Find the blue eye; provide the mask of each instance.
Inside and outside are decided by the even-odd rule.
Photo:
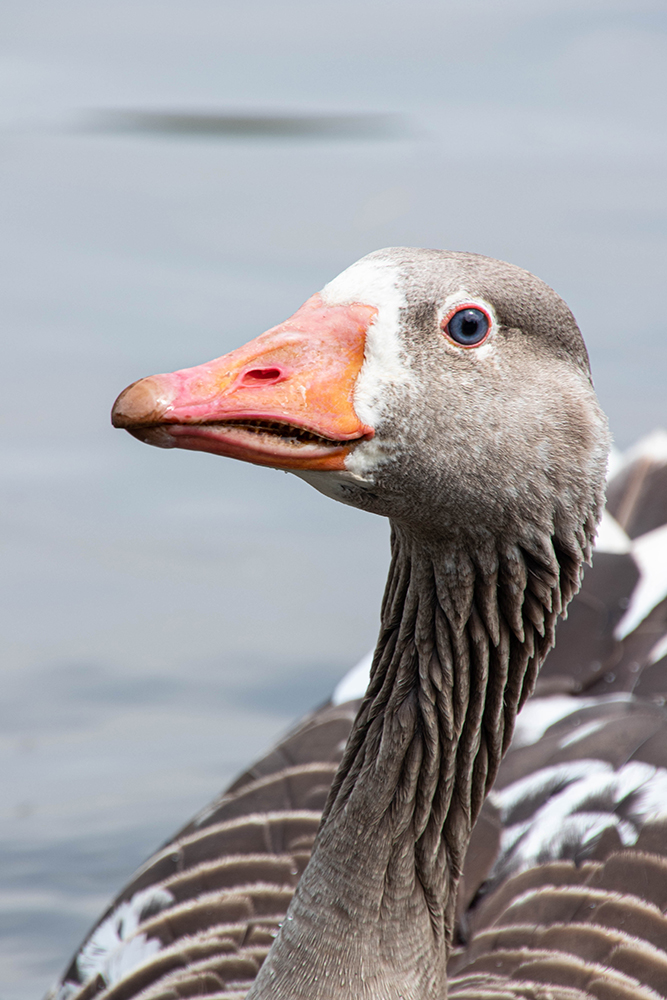
[[[488,316],[479,309],[469,307],[461,309],[453,314],[444,329],[452,341],[464,347],[478,346],[485,338],[488,332],[490,324]]]

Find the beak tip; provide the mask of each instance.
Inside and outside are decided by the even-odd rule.
[[[118,397],[113,406],[111,414],[111,421],[114,428],[128,429],[135,427],[158,422],[164,414],[165,408],[164,404],[160,399],[159,386],[153,378],[149,377],[140,380],[127,387]]]

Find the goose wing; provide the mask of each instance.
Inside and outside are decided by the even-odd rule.
[[[638,445],[610,483],[608,509],[632,540],[626,545],[615,531],[610,552],[599,552],[542,671],[538,689],[519,717],[515,737],[490,798],[498,810],[502,826],[501,846],[491,871],[467,909],[460,929],[465,942],[450,962],[452,998],[543,996],[591,997],[627,1000],[667,996],[667,507],[667,435],[656,434]]]

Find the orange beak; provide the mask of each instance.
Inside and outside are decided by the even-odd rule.
[[[114,404],[111,422],[149,444],[198,450],[283,469],[344,470],[346,457],[358,442],[373,437],[374,430],[360,421],[353,408],[354,385],[363,363],[366,333],[378,310],[360,303],[327,307],[316,293],[290,319],[233,352],[201,366],[142,379],[123,391]]]

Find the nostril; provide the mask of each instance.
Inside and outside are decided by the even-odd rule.
[[[284,374],[280,368],[274,367],[260,368],[250,370],[244,373],[241,380],[241,384],[250,385],[260,383],[274,382],[282,378]]]

